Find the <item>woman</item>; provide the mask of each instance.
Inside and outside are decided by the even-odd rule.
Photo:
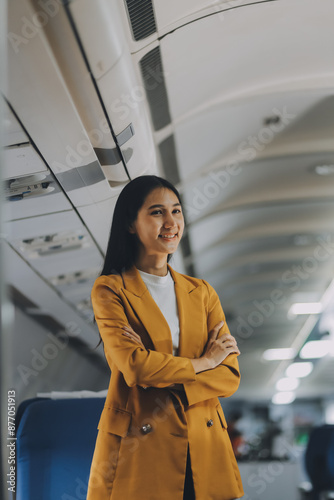
[[[91,468],[87,500],[229,500],[241,497],[243,493],[239,472],[226,429],[227,425],[218,397],[228,397],[237,390],[240,379],[237,357],[240,353],[234,338],[230,335],[217,293],[207,281],[177,273],[168,263],[179,244],[184,230],[184,221],[179,193],[174,186],[164,179],[153,175],[146,175],[134,179],[125,186],[116,203],[104,267],[92,290],[92,304],[111,372],[108,394],[98,427],[99,431]]]

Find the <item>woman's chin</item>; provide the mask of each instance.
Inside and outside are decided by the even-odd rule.
[[[177,241],[173,242],[171,242],[167,244],[165,244],[163,245],[167,248],[177,248],[179,242]]]

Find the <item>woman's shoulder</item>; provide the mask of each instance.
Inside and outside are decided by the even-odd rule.
[[[108,275],[101,275],[97,277],[93,285],[93,287],[92,291],[93,291],[101,287],[107,287],[115,291],[116,291],[121,287],[123,282],[122,280],[122,276],[119,274],[112,274]]]

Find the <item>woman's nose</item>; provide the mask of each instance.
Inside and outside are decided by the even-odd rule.
[[[166,214],[166,216],[164,222],[164,226],[169,228],[176,227],[176,222],[172,214]]]

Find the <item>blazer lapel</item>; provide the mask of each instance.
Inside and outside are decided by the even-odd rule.
[[[173,352],[171,332],[168,324],[163,314],[148,290],[139,273],[137,268],[134,265],[131,269],[123,273],[122,274],[125,287],[124,292],[128,300],[135,311],[139,319],[148,333],[153,343],[155,350],[172,354]]]
[[[202,297],[202,285],[193,284],[182,275],[174,270],[167,264],[175,283],[175,289],[179,318],[180,331],[179,350],[178,355],[191,358],[197,357],[202,353],[203,347],[203,337],[200,330],[203,322],[204,307]]]
[[[122,274],[125,287],[123,291],[138,317],[148,333],[153,343],[155,350],[172,354],[173,350],[171,332],[168,324],[163,314],[148,290],[139,273],[137,268],[134,266],[129,270]],[[179,351],[179,356],[191,357],[195,357],[201,354],[202,344],[203,340],[201,335],[196,335],[196,330],[202,325],[203,317],[202,287],[194,285],[180,274],[167,265],[175,284],[175,290],[179,319],[180,334]]]

